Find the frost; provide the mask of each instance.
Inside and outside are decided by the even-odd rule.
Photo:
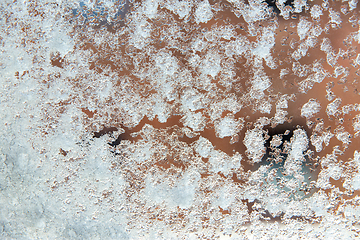
[[[305,8],[306,8],[307,2],[306,0],[298,0],[294,1],[294,8],[295,8],[294,12],[297,13],[301,13],[304,7]]]
[[[360,62],[357,0],[331,1],[285,1],[231,0],[227,2],[180,0],[108,1],[15,1],[3,0],[0,5],[3,16],[0,20],[0,108],[0,239],[7,239],[232,239],[358,239],[360,169],[358,142],[360,133],[359,75]]]
[[[199,176],[190,172],[186,172],[178,181],[176,185],[170,186],[166,183],[161,183],[157,184],[154,180],[150,178],[150,175],[146,180],[145,194],[148,198],[156,203],[160,203],[165,202],[169,205],[170,208],[174,208],[178,207],[183,208],[187,208],[191,206],[194,200],[195,194],[196,185],[199,180]]]
[[[231,158],[225,153],[221,151],[217,150],[213,150],[210,155],[209,157],[209,161],[211,165],[211,171],[216,173],[221,172],[226,175],[228,175],[230,170],[238,168],[240,166],[241,156],[242,155],[235,155]]]
[[[343,144],[347,146],[348,145],[351,143],[351,140],[350,140],[352,136],[346,131],[345,132],[344,127],[341,126],[336,129],[335,130],[335,134],[337,139],[343,143]]]
[[[205,104],[203,100],[202,94],[201,94],[197,91],[193,89],[187,89],[182,96],[181,103],[182,101],[183,109],[186,110],[195,111],[201,109],[205,107]]]
[[[315,99],[309,99],[309,101],[302,106],[301,111],[301,116],[308,118],[310,118],[314,116],[314,115],[320,111],[321,107],[319,102]]]
[[[340,98],[336,98],[335,100],[327,105],[326,112],[328,116],[333,116],[337,114],[338,113],[338,109],[341,103],[341,99]]]
[[[327,146],[328,146],[330,142],[330,139],[335,135],[328,131],[320,133],[316,133],[316,132],[312,134],[310,138],[311,144],[315,147],[316,151],[316,152],[320,152],[323,148],[322,144],[324,143],[326,147]]]
[[[145,8],[144,11],[145,13],[150,19],[155,17],[157,15],[158,1],[154,0],[147,0],[146,2],[145,0],[144,7]]]
[[[254,163],[259,162],[260,162],[266,150],[265,145],[264,147],[265,142],[264,135],[264,131],[256,128],[255,129],[249,130],[246,131],[245,136],[243,142],[246,147],[246,153],[249,159],[251,159]]]
[[[314,5],[311,7],[310,14],[311,12],[311,17],[317,20],[320,19],[321,15],[323,15],[323,13],[321,7],[318,5]]]
[[[349,0],[348,3],[350,11],[352,11],[352,10],[356,9],[358,1],[359,0]]]
[[[356,169],[356,172],[350,177],[352,178],[347,178],[343,185],[347,188],[349,189],[358,190],[360,189],[360,153],[357,149],[356,151],[355,149],[352,161]]]
[[[195,11],[195,19],[196,23],[205,23],[209,21],[213,16],[213,15],[210,4],[209,4],[208,0],[202,0],[198,5]]]
[[[207,139],[203,137],[199,137],[199,139],[194,143],[195,147],[195,151],[201,156],[205,158],[209,157],[209,156],[213,149],[213,147],[210,141]]]
[[[340,25],[342,22],[340,15],[340,13],[333,10],[334,9],[329,9],[329,14],[330,20],[329,22],[333,24]]]
[[[353,119],[353,123],[352,123],[355,134],[355,135],[359,135],[360,131],[360,114],[356,115]]]
[[[191,10],[193,3],[192,1],[179,1],[176,0],[172,1],[168,1],[168,3],[167,8],[177,14],[181,19],[186,18],[189,14]]]
[[[168,75],[170,76],[174,74],[178,69],[178,65],[176,59],[177,58],[172,57],[170,53],[162,52],[161,52],[156,56],[154,58],[156,68],[157,67],[158,67],[162,74]]]
[[[201,112],[194,113],[192,112],[188,112],[184,117],[184,125],[189,127],[193,129],[195,131],[201,131],[204,129],[205,125],[205,118],[202,114]]]
[[[238,120],[234,119],[234,117],[230,115],[223,118],[217,123],[215,125],[215,131],[219,138],[222,138],[235,135],[236,134],[241,130],[242,126],[242,122]]]
[[[264,74],[259,70],[258,69],[254,76],[251,80],[252,85],[251,89],[250,96],[255,99],[261,99],[264,95],[264,93],[263,92],[271,86],[271,83],[269,77]]]
[[[220,56],[216,53],[209,51],[205,57],[201,62],[200,68],[202,74],[207,75],[207,74],[213,77],[217,76],[221,69],[221,68],[220,64],[221,60]]]
[[[263,30],[261,37],[256,44],[254,49],[252,50],[252,54],[261,59],[264,59],[269,67],[274,68],[276,68],[275,67],[271,54],[271,49],[274,47],[275,43],[275,38],[274,29],[273,29],[269,27]]]
[[[147,20],[143,19],[139,18],[141,19],[136,19],[132,24],[134,25],[133,29],[134,29],[133,33],[130,35],[132,36],[130,40],[130,41],[136,48],[140,49],[144,48],[151,34],[152,28],[150,24]]]
[[[304,160],[304,153],[306,149],[307,151],[308,145],[308,139],[307,135],[305,131],[301,129],[298,129],[294,131],[294,135],[292,139],[291,140],[291,149],[288,157],[286,161],[284,166],[285,170],[286,173],[290,175],[298,175],[301,169],[301,165]]]
[[[297,32],[300,39],[301,40],[303,40],[309,32],[310,28],[312,27],[312,23],[302,18],[298,24],[297,28]]]

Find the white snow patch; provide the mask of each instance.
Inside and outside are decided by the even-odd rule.
[[[305,20],[305,18],[301,18],[297,26],[297,32],[300,39],[301,40],[303,40],[309,33],[310,28],[312,27],[312,23],[309,21]]]
[[[320,103],[316,100],[318,99],[309,99],[309,101],[302,106],[301,111],[301,116],[303,117],[310,118],[314,116],[314,115],[320,111],[321,107]]]
[[[246,131],[245,136],[243,142],[247,149],[245,153],[246,153],[249,159],[256,163],[256,162],[260,162],[262,158],[266,151],[264,134],[264,130],[258,129],[259,128],[255,128],[251,130],[250,129]]]
[[[162,74],[171,76],[172,75],[178,70],[178,66],[177,59],[170,54],[172,53],[164,52],[160,52],[154,57],[155,65],[160,71],[161,73]]]
[[[310,13],[312,18],[316,20],[320,19],[321,15],[323,15],[323,13],[321,7],[318,5],[313,5],[311,8]]]
[[[181,98],[182,107],[184,111],[190,110],[191,111],[195,111],[204,108],[206,104],[204,102],[204,98],[203,94],[192,88],[185,90]]]
[[[208,1],[209,0],[205,0],[201,2],[200,2],[197,7],[195,13],[195,19],[196,23],[207,23],[213,16],[213,15],[212,11],[211,6]]]
[[[360,132],[360,114],[356,115],[353,119],[353,128],[356,135],[358,135]]]
[[[330,8],[329,11],[329,15],[330,19],[329,23],[336,24],[336,25],[340,25],[342,22],[340,15],[340,13]]]
[[[205,118],[202,114],[201,112],[194,113],[189,111],[188,111],[183,118],[182,118],[184,122],[184,126],[190,127],[191,128],[195,131],[203,131],[205,126]]]
[[[235,169],[240,167],[240,163],[242,158],[240,154],[239,153],[235,153],[232,157],[229,157],[225,152],[218,150],[212,150],[210,155],[209,158],[209,162],[211,165],[211,171],[216,173],[221,172],[225,175],[231,174],[230,170]]]
[[[199,174],[188,171],[179,179],[178,179],[174,186],[172,186],[166,181],[164,176],[156,176],[150,177],[150,174],[146,179],[145,195],[151,200],[158,204],[165,202],[171,210],[177,207],[184,208],[189,208],[192,204],[194,200],[195,196],[195,191],[198,185],[198,182],[200,178]],[[159,178],[163,179],[159,184],[154,178]]]
[[[356,9],[358,1],[359,0],[349,0],[348,2],[350,12],[351,11],[353,10]]]
[[[295,129],[297,130],[293,131],[293,136],[291,140],[291,150],[289,156],[289,158],[297,159],[302,160],[304,159],[304,155],[303,153],[308,147],[308,138],[306,133],[305,130],[301,129]]]
[[[338,109],[341,104],[341,98],[336,98],[335,100],[327,105],[326,112],[328,116],[334,116],[338,111]]]
[[[255,47],[252,51],[252,54],[262,59],[268,60],[271,56],[270,52],[273,47],[274,47],[275,43],[275,32],[273,28],[272,27],[264,28],[261,36],[257,43],[256,42]]]
[[[215,129],[217,137],[222,138],[235,135],[236,134],[242,129],[242,121],[236,120],[233,115],[227,115],[227,116],[223,118],[218,122],[215,125]]]
[[[144,12],[148,18],[152,19],[153,18],[157,15],[157,11],[159,3],[157,0],[146,0],[144,4]]]
[[[179,16],[180,19],[187,18],[185,17],[189,16],[193,3],[192,1],[187,1],[183,0],[181,1],[175,0],[171,0],[173,1],[168,1],[167,8],[172,11]]]
[[[208,158],[210,154],[214,148],[212,144],[209,140],[205,138],[200,136],[198,140],[194,143],[194,148],[195,150],[201,157]]]
[[[213,77],[217,76],[221,69],[220,62],[221,62],[221,58],[218,53],[212,52],[214,51],[209,51],[205,57],[201,62],[200,69],[201,69],[201,73],[205,75],[209,75]]]

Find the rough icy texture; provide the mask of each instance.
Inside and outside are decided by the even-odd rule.
[[[320,111],[321,107],[319,102],[315,99],[310,99],[309,101],[302,106],[301,111],[301,116],[308,118],[310,118],[314,116],[314,115]]]
[[[263,145],[265,144],[264,131],[256,128],[255,129],[249,130],[246,131],[244,141],[243,139],[244,145],[245,145],[247,150],[246,151],[248,158],[252,160],[254,162],[260,162],[266,150],[265,146]]]
[[[276,8],[272,9],[263,1],[252,0],[246,1],[233,0],[225,2],[209,1],[148,0],[144,1],[12,1],[0,1],[0,110],[0,239],[318,239],[359,239],[360,151],[359,52],[360,32],[357,0],[339,1],[317,1],[295,0],[291,5],[285,0],[276,1]]]

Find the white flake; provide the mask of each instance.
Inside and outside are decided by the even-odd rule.
[[[245,136],[243,142],[246,147],[246,153],[249,159],[256,163],[256,162],[260,162],[265,152],[266,152],[264,135],[264,131],[256,128],[251,130],[250,129],[246,131]]]
[[[219,138],[222,138],[235,135],[236,134],[241,130],[242,126],[242,122],[238,120],[236,120],[231,114],[230,116],[228,115],[215,124],[215,129],[216,133]]]
[[[315,99],[309,99],[309,101],[302,106],[301,111],[301,116],[303,117],[310,118],[314,116],[314,115],[320,111],[321,107],[319,102]]]
[[[323,13],[321,7],[318,5],[313,5],[311,8],[310,13],[312,18],[317,19],[315,20],[320,19],[321,15],[323,15]]]
[[[198,5],[195,12],[195,19],[196,23],[205,23],[209,21],[213,16],[212,9],[211,11],[211,6],[208,1],[209,0],[202,0]]]

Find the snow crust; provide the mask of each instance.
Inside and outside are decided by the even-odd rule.
[[[360,56],[358,45],[360,38],[357,0],[339,1],[293,1],[291,6],[284,0],[276,1],[275,12],[264,2],[253,0],[246,1],[230,0],[226,4],[212,1],[170,0],[120,1],[1,1],[0,37],[0,239],[288,239],[359,239],[360,150],[359,145],[360,130],[359,73]]]
[[[301,111],[301,116],[308,118],[310,118],[314,116],[314,115],[320,111],[321,107],[319,102],[315,99],[310,99],[309,101],[302,106]]]

